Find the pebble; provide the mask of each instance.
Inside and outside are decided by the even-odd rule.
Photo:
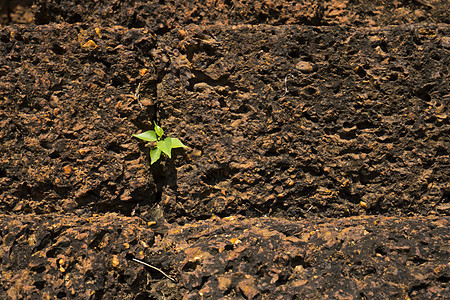
[[[449,37],[445,36],[447,37],[442,37],[441,43],[442,41],[442,46],[447,49],[450,49],[450,37]]]
[[[311,73],[313,71],[313,67],[311,63],[304,61],[299,61],[296,65],[296,69],[304,73]]]

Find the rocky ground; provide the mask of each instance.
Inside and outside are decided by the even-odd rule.
[[[124,1],[116,0],[64,1],[0,1],[0,57],[0,298],[5,299],[203,299],[449,299],[450,257],[449,73],[450,59],[450,2],[431,0],[399,1],[242,1]],[[177,137],[189,148],[175,150],[173,160],[164,159],[150,167],[148,146],[131,135],[152,128],[153,120],[163,127],[168,136]],[[167,274],[145,266],[132,259],[148,262]]]

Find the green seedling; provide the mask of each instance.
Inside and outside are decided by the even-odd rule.
[[[178,138],[164,137],[164,133],[163,129],[154,122],[154,130],[150,130],[139,134],[133,134],[134,137],[150,142],[155,142],[150,150],[151,165],[160,159],[162,153],[166,154],[171,159],[171,153],[172,149],[177,148],[187,148]]]

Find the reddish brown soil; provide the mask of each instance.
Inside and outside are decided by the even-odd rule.
[[[0,298],[162,299],[445,299],[450,293],[450,218],[450,126],[449,122],[450,8],[448,1],[195,1],[48,1],[0,1],[0,83]],[[156,120],[170,136],[179,137],[189,148],[174,150],[174,157],[150,166],[148,148],[131,134],[150,129]],[[166,271],[176,282],[151,269],[134,262],[136,257]],[[140,84],[140,96],[134,95]]]

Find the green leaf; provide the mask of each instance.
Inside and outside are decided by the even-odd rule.
[[[157,141],[157,137],[155,131],[148,131],[138,134],[133,134],[134,137],[141,139],[145,141],[149,141],[152,142]]]
[[[170,146],[173,148],[184,148],[188,147],[186,146],[177,138],[170,138],[171,140],[172,145]]]
[[[155,123],[157,122],[154,122],[155,126],[155,131],[158,136],[161,137],[163,136],[164,132],[162,128]]]
[[[153,148],[155,149],[151,149],[150,152],[151,164],[152,164],[158,161],[161,155],[161,150],[157,148]]]
[[[157,144],[157,148],[161,150],[163,152],[170,158],[171,158],[172,143],[171,138],[168,137],[161,141],[158,141]]]

